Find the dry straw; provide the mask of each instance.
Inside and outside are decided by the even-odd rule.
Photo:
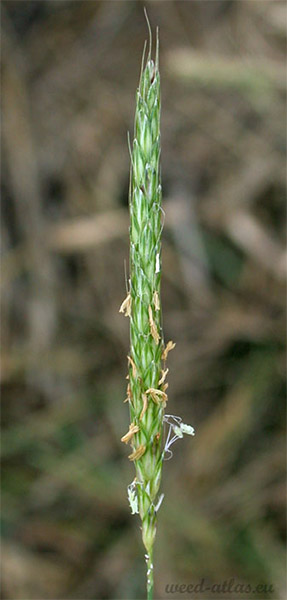
[[[161,280],[161,243],[162,221],[160,169],[160,86],[159,63],[159,38],[157,29],[155,61],[151,59],[152,41],[150,26],[147,18],[150,39],[147,57],[145,44],[139,85],[136,97],[136,108],[133,145],[130,149],[131,159],[131,170],[129,200],[130,216],[130,268],[129,291],[119,310],[130,318],[130,353],[128,357],[129,371],[128,375],[127,400],[129,404],[131,421],[128,432],[121,438],[122,443],[131,444],[132,450],[128,458],[135,463],[136,477],[128,487],[128,496],[132,514],[139,513],[142,524],[142,537],[146,552],[145,556],[147,565],[147,599],[153,598],[153,549],[156,532],[157,513],[164,495],[158,496],[164,459],[171,456],[170,445],[186,433],[194,435],[193,428],[182,423],[180,418],[164,414],[167,401],[166,362],[168,353],[176,345],[170,341],[164,346],[161,318],[160,286]],[[167,436],[164,440],[164,422],[167,426]]]

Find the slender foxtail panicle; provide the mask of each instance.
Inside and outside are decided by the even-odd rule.
[[[144,48],[139,86],[136,97],[136,107],[133,144],[129,144],[131,159],[131,169],[129,199],[130,217],[130,276],[128,293],[120,308],[120,312],[130,318],[130,352],[128,358],[128,374],[127,399],[129,405],[131,422],[128,431],[120,440],[133,448],[128,458],[135,463],[136,477],[128,487],[128,498],[132,514],[139,513],[142,524],[142,537],[146,552],[145,557],[147,565],[147,599],[153,598],[153,548],[156,532],[157,513],[163,500],[163,494],[159,495],[163,460],[171,456],[170,445],[186,433],[193,434],[193,429],[181,423],[181,419],[170,415],[165,419],[164,412],[168,398],[166,391],[168,386],[166,379],[168,371],[166,364],[168,353],[176,345],[171,341],[164,345],[162,326],[160,293],[161,273],[161,235],[163,224],[161,200],[160,157],[160,97],[159,46],[158,29],[156,36],[155,60],[152,59],[152,42],[150,26],[148,21],[150,39],[148,51]],[[166,440],[164,438],[164,426],[169,428]]]

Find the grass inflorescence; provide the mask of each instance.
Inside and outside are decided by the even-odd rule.
[[[166,365],[168,353],[176,345],[171,341],[164,345],[162,326],[160,293],[161,279],[161,245],[162,221],[160,163],[160,109],[159,38],[157,29],[155,60],[151,58],[152,48],[151,34],[149,26],[150,38],[148,53],[144,47],[140,80],[136,98],[136,108],[133,144],[130,148],[131,160],[131,170],[129,200],[130,218],[130,273],[128,294],[119,310],[130,318],[130,353],[128,357],[129,371],[128,375],[127,400],[129,404],[131,421],[128,432],[121,438],[122,442],[131,444],[132,450],[128,458],[135,463],[136,477],[128,487],[128,496],[132,513],[139,513],[142,524],[142,537],[146,552],[145,556],[147,565],[147,598],[153,598],[153,549],[156,532],[157,513],[164,495],[159,496],[163,460],[172,442],[190,431],[185,431],[180,428],[181,419],[169,415],[165,416],[165,409],[168,398],[166,377],[168,372]],[[170,427],[167,439],[163,440],[164,422]]]

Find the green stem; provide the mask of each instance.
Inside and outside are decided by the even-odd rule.
[[[152,549],[150,553],[146,555],[147,573],[147,600],[153,600],[153,589],[154,585],[153,568],[153,551]]]

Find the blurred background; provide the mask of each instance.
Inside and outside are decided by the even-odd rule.
[[[147,30],[143,9],[146,5],[153,30],[160,26],[162,97],[162,171],[164,212],[162,296],[165,338],[178,344],[169,357],[169,411],[196,427],[196,437],[176,443],[172,460],[164,464],[163,489],[165,497],[160,513],[156,550],[156,598],[183,598],[184,594],[167,592],[167,584],[196,584],[203,578],[211,584],[234,578],[236,583],[273,585],[273,590],[252,597],[285,599],[285,393],[284,324],[286,266],[285,243],[285,70],[286,2],[273,0],[161,1],[2,1],[2,7],[2,386],[2,597],[8,600],[57,599],[140,599],[145,597],[145,568],[138,518],[130,516],[126,487],[134,477],[134,467],[127,459],[128,449],[120,441],[129,419],[125,396],[130,323],[117,312],[126,294],[124,263],[128,260],[128,195],[129,161],[126,130],[132,131],[141,57]]]

